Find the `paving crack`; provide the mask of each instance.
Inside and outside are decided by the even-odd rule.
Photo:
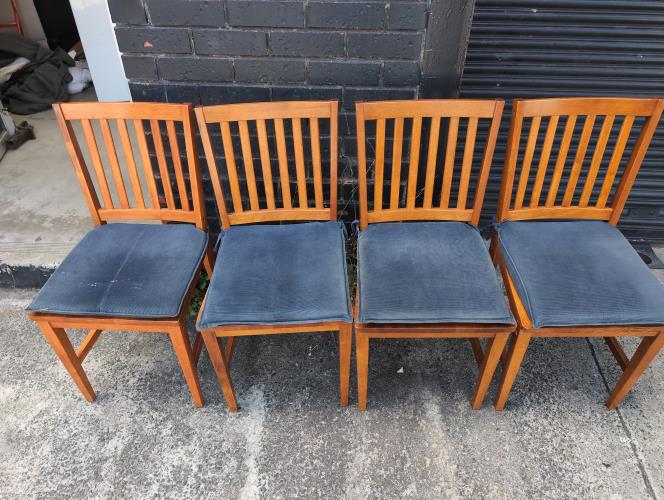
[[[655,499],[659,498],[652,484],[652,481],[648,473],[642,456],[634,440],[633,435],[619,406],[615,411],[617,413],[619,421],[625,432],[629,441],[630,447],[636,459],[637,465],[642,476],[646,488],[651,498]],[[590,338],[585,338],[590,348],[591,353],[608,394],[612,391],[605,374],[600,364],[594,345],[591,343]]]

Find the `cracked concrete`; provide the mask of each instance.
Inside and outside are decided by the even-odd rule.
[[[0,498],[90,497],[269,498],[279,497],[388,498],[564,498],[664,498],[664,417],[664,357],[656,359],[617,412],[607,410],[604,403],[620,372],[604,343],[580,339],[540,339],[533,341],[505,411],[497,414],[488,402],[479,412],[469,409],[476,369],[466,341],[388,341],[372,344],[368,412],[359,413],[353,389],[349,408],[338,407],[336,338],[331,333],[240,338],[232,370],[241,409],[236,415],[228,413],[207,355],[198,366],[206,402],[203,409],[195,409],[166,335],[117,332],[104,333],[84,364],[99,399],[86,404],[43,337],[22,310],[35,291],[0,291],[0,469]],[[82,332],[73,332],[74,344],[82,340]]]

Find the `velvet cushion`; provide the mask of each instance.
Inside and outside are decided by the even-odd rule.
[[[506,302],[485,244],[477,230],[468,224],[456,222],[374,223],[360,233],[358,247],[359,321],[365,323],[514,323]]]
[[[170,318],[178,316],[185,297],[201,263],[207,244],[207,234],[188,224],[133,224],[115,223],[100,226],[88,232],[63,261],[28,307],[28,311],[74,315],[87,315],[142,318]]]
[[[556,221],[504,222],[497,227],[502,256],[521,299],[535,327],[586,325],[664,324],[664,287],[643,261],[617,228],[605,222],[575,220],[571,221]]]
[[[345,254],[345,231],[340,222],[312,222],[277,225],[240,225],[231,227],[222,234],[215,268],[198,326],[203,329],[226,324],[295,324],[330,321],[351,321]]]

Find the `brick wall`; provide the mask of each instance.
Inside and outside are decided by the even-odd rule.
[[[341,102],[340,129],[340,211],[343,218],[352,220],[356,216],[354,187],[355,171],[354,102],[358,100],[409,99],[418,97],[428,69],[422,67],[429,60],[440,60],[440,56],[426,58],[428,24],[444,30],[440,20],[455,23],[459,16],[450,16],[450,4],[456,4],[462,10],[470,3],[465,0],[350,1],[344,0],[109,0],[109,5],[133,101],[188,102],[205,105],[238,102],[277,100],[337,99]],[[446,73],[439,68],[429,68],[430,74]]]

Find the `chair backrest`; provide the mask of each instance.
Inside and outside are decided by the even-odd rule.
[[[338,140],[337,121],[338,103],[334,101],[293,101],[220,105],[196,108],[196,114],[223,228],[238,224],[272,221],[321,220],[337,220],[337,156]],[[323,166],[327,162],[329,186],[324,185]],[[220,136],[221,148],[215,148],[211,139]],[[220,171],[217,166],[217,155],[226,167]],[[324,161],[325,151],[329,152],[329,162]],[[255,168],[254,163],[260,163],[260,172]],[[224,194],[230,192],[230,204]],[[237,167],[241,156],[242,170]],[[223,159],[217,152],[223,153]]]
[[[555,99],[514,100],[498,209],[498,221],[507,220],[574,218],[605,220],[616,226],[626,201],[664,108],[664,99],[603,98],[565,98]]]
[[[189,222],[204,230],[207,226],[194,136],[192,107],[184,104],[130,103],[64,103],[54,105],[55,114],[96,226],[112,220],[152,220]],[[182,148],[186,152],[187,176],[181,155]],[[83,138],[86,148],[81,147],[78,136]],[[165,149],[165,141],[169,147],[168,154]]]
[[[476,226],[478,223],[504,104],[502,100],[423,100],[368,102],[356,104],[360,210],[360,226],[363,230],[369,223],[393,221],[438,220],[466,221]],[[367,165],[367,133],[369,126],[373,153],[373,194],[370,207]],[[485,132],[484,151],[481,157],[475,154],[478,131]],[[403,149],[409,150],[407,175],[402,171]],[[422,131],[428,131],[428,141],[421,142]],[[439,150],[439,142],[445,142],[444,155]],[[386,157],[390,161],[388,171],[385,164]],[[474,193],[470,192],[471,182],[474,183]],[[409,145],[404,148],[404,134]],[[475,165],[476,177],[471,176]],[[426,165],[420,168],[421,161]]]

